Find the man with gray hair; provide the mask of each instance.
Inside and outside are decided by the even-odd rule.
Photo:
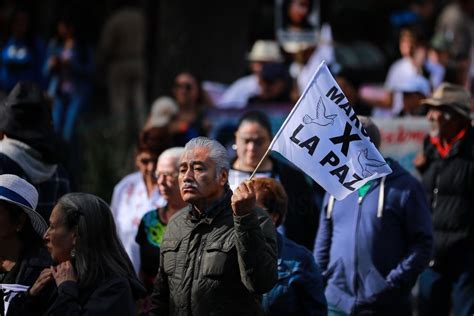
[[[160,264],[153,291],[151,315],[255,315],[261,313],[260,295],[270,290],[277,281],[277,256],[275,228],[267,213],[255,207],[256,197],[252,181],[243,182],[232,194],[228,184],[229,159],[225,148],[219,142],[203,137],[193,139],[186,144],[184,153],[180,160],[178,179],[181,197],[190,205],[171,219],[161,245]]]

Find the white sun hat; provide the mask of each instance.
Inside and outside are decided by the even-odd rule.
[[[274,41],[270,40],[257,40],[254,44],[250,52],[247,57],[249,61],[254,62],[276,62],[276,63],[284,61],[283,55],[281,53],[278,43]]]
[[[15,175],[9,174],[0,175],[0,199],[16,205],[22,208],[28,216],[35,232],[42,237],[47,229],[48,225],[41,215],[35,211],[38,201],[38,193],[34,186],[25,180]]]

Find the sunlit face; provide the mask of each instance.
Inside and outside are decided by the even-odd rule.
[[[217,175],[216,163],[209,158],[209,149],[201,147],[196,147],[195,149],[186,151],[180,161],[179,172],[179,185],[182,198],[185,202],[193,204],[200,210],[204,210],[215,201],[222,196],[228,176],[227,171],[221,170]]]
[[[161,195],[165,200],[169,201],[173,197],[180,194],[178,182],[178,177],[177,158],[171,157],[165,157],[159,159],[156,170],[156,177],[159,191]]]
[[[52,212],[49,220],[50,224],[43,238],[46,244],[47,249],[50,253],[53,260],[58,263],[64,262],[71,259],[71,250],[74,248],[76,240],[76,233],[74,229],[72,230],[68,229],[65,223],[64,216],[58,205],[56,205]]]
[[[182,106],[193,105],[197,103],[199,96],[199,89],[197,81],[194,77],[187,73],[182,73],[175,78],[174,86],[173,90],[174,96],[178,104],[178,105]]]
[[[403,34],[400,36],[399,43],[399,47],[402,57],[408,57],[413,55],[415,48],[415,38],[410,34]]]
[[[235,134],[237,149],[237,155],[239,164],[238,168],[244,170],[253,171],[263,156],[269,145],[271,140],[268,131],[262,126],[259,123],[255,122],[244,121],[240,126]]]
[[[154,181],[154,173],[156,168],[157,160],[158,156],[149,152],[141,152],[137,154],[136,159],[136,165],[146,181]]]

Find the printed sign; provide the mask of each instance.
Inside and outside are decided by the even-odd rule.
[[[368,181],[392,173],[390,168],[369,138],[367,133],[358,119],[354,111],[324,62],[322,62],[309,84],[278,132],[270,145],[270,149],[278,152],[316,181],[327,191],[339,200],[356,190]]]

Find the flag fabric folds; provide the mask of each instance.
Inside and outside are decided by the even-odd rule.
[[[354,111],[323,60],[316,72],[298,101],[270,144],[270,149],[279,153],[312,178],[339,201],[369,181],[391,173],[391,169],[369,138],[367,133],[359,121]]]

